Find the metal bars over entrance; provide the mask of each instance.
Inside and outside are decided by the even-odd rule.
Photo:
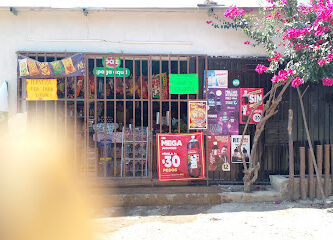
[[[85,77],[65,77],[57,79],[57,87],[58,101],[26,101],[25,79],[18,78],[18,112],[27,111],[29,121],[37,118],[46,124],[51,124],[53,128],[63,129],[63,134],[73,141],[74,150],[73,161],[84,172],[89,175],[117,179],[124,181],[150,180],[157,177],[156,164],[156,133],[176,133],[189,132],[187,120],[187,102],[194,99],[204,99],[203,93],[204,83],[204,70],[207,70],[207,55],[146,55],[85,53]],[[174,95],[169,93],[168,78],[169,74],[181,74],[183,73],[196,73],[199,77],[199,94],[192,94]],[[74,53],[43,53],[21,52],[17,54],[20,54],[42,62],[60,60]]]

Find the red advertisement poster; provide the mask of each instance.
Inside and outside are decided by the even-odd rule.
[[[208,138],[207,139],[208,161],[209,161],[208,166],[208,170],[211,171],[230,171],[230,136],[228,135],[210,135],[206,137]]]
[[[158,179],[161,181],[186,180],[194,180],[205,179],[205,163],[203,143],[203,133],[191,133],[169,134],[162,134],[157,134],[157,151]]]
[[[247,121],[255,107],[255,105],[263,99],[263,88],[240,88],[240,124],[246,124]],[[256,124],[260,122],[263,109],[263,103],[261,103],[261,105],[255,110],[253,115],[249,122],[249,124]]]

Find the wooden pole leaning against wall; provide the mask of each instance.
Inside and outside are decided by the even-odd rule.
[[[300,195],[302,200],[306,200],[306,193],[305,176],[305,147],[301,147],[299,148],[300,154]]]
[[[317,145],[316,148],[317,152],[316,150],[317,165],[318,169],[317,175],[318,174],[316,185],[316,198],[319,199],[320,199],[321,195],[320,189],[322,185],[322,172],[323,154],[323,150],[322,145]]]
[[[331,192],[333,196],[333,144],[331,144]]]
[[[326,197],[330,196],[329,195],[329,189],[330,171],[330,146],[329,144],[325,144],[324,147],[324,175],[325,173],[324,180],[324,192]]]
[[[314,175],[314,167],[311,152],[309,148],[308,150],[308,183],[309,199],[312,200],[314,199],[315,192]]]
[[[289,198],[292,202],[294,199],[294,152],[292,130],[293,114],[293,110],[291,109],[289,109],[288,128],[289,149]]]

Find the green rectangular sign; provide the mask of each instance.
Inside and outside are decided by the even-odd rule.
[[[199,92],[199,79],[197,74],[170,74],[169,79],[169,90],[170,94],[198,94]]]
[[[104,77],[104,74],[107,77],[114,77],[114,72],[115,74],[114,68],[105,68],[104,70],[104,67],[96,67],[96,72],[94,68],[92,73],[98,77]],[[124,69],[119,67],[117,68],[116,69],[116,77],[123,77],[124,75]],[[127,68],[125,68],[125,77],[128,77],[130,74],[130,70]],[[106,71],[106,75],[105,73],[105,69]]]

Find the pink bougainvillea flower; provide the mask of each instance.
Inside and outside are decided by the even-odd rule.
[[[317,61],[320,66],[324,66],[326,63],[326,59],[318,59]]]
[[[314,35],[317,36],[323,35],[324,33],[324,32],[320,30],[316,30],[318,31],[315,31]]]
[[[276,52],[271,58],[267,58],[269,59],[267,60],[271,62],[272,61],[278,61],[282,56],[282,54],[278,52]]]
[[[332,11],[333,13],[333,4],[329,3],[326,4],[326,5],[322,2],[321,4],[320,2],[317,4],[313,4],[313,7],[316,13],[317,19],[315,19],[319,21],[330,22],[333,16]]]
[[[255,70],[257,72],[260,74],[261,74],[267,71],[268,68],[265,66],[261,64],[258,64]]]
[[[224,15],[225,17],[233,20],[234,19],[238,17],[239,16],[244,16],[245,12],[245,10],[241,9],[239,9],[235,6],[231,6],[225,11]]]
[[[296,51],[299,51],[303,49],[303,44],[299,43],[295,45],[294,48]]]
[[[280,0],[280,3],[285,5],[286,3],[287,5],[288,0]]]
[[[326,27],[328,26],[324,27],[321,27],[322,31],[326,33],[327,32],[331,32],[331,31],[330,27]],[[333,15],[333,12],[332,13]]]
[[[316,29],[315,33],[314,34],[315,36],[319,36],[325,34],[326,32],[330,32],[332,30],[328,27],[323,27],[319,25]]]
[[[206,23],[209,24],[213,23],[211,22],[213,21],[208,21],[207,19]]]
[[[319,40],[317,40],[314,45],[317,47],[321,46],[319,45],[322,44],[326,41],[322,39]]]
[[[269,14],[265,16],[266,19],[273,18],[272,14]]]
[[[311,7],[306,6],[302,5],[300,6],[298,6],[298,11],[302,14],[306,15],[307,14],[311,11]]]
[[[273,6],[265,7],[265,10],[272,10],[277,6],[275,4],[271,5]]]
[[[291,86],[295,88],[295,87],[299,86],[304,83],[304,80],[298,77],[297,77],[292,81]]]
[[[324,86],[333,86],[333,78],[323,78],[322,81]]]
[[[300,37],[300,36],[305,34],[305,31],[303,29],[299,29],[289,28],[291,29],[287,29],[285,33],[283,35],[283,40],[287,39],[290,40],[294,38],[295,39]]]
[[[288,80],[289,73],[285,70],[280,70],[278,73],[278,81],[282,81],[284,82]]]
[[[327,56],[329,62],[333,61],[333,53],[332,53]]]
[[[284,70],[280,70],[278,73],[278,75],[274,75],[271,80],[273,83],[282,82],[283,84],[288,80],[288,76],[292,75],[293,73],[294,72],[290,69],[286,70],[288,71]]]
[[[292,69],[288,69],[287,72],[287,73],[289,76],[293,75],[293,70]]]
[[[274,75],[271,80],[273,83],[277,83],[278,81],[278,76],[276,75]]]
[[[244,43],[245,45],[249,45],[250,43],[250,41],[245,41]]]
[[[282,14],[280,12],[276,12],[274,16],[276,18],[282,18]]]

